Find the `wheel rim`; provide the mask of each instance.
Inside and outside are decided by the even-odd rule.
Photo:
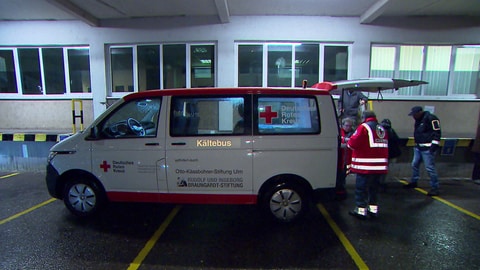
[[[300,195],[296,191],[289,189],[282,189],[277,191],[271,196],[270,203],[270,209],[272,214],[278,219],[285,221],[289,221],[293,219],[301,212],[302,208],[302,199]]]
[[[69,203],[73,209],[79,212],[90,212],[95,208],[96,204],[96,196],[94,190],[90,186],[83,184],[74,184],[70,189],[68,194],[69,198]]]

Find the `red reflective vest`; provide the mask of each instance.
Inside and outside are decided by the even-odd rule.
[[[378,124],[377,118],[371,118],[367,118],[356,130],[347,143],[347,145],[352,151],[351,167],[350,169],[352,173],[367,174],[386,174],[388,171],[388,134],[384,128]]]

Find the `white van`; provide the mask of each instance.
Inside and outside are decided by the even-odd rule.
[[[419,84],[423,82],[386,79],[368,79],[363,80],[316,84],[317,89],[222,88],[159,90],[135,93],[125,96],[113,105],[85,130],[62,141],[52,147],[48,160],[46,180],[50,195],[63,200],[67,208],[74,214],[81,217],[92,215],[103,207],[107,201],[179,203],[224,204],[259,204],[273,217],[284,222],[290,222],[300,217],[306,210],[311,201],[314,190],[335,187],[339,142],[339,128],[334,101],[329,91],[337,89],[355,89],[363,91],[375,91]]]

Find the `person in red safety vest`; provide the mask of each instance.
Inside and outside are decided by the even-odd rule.
[[[354,120],[350,118],[343,118],[342,121],[340,130],[341,138],[341,148],[339,158],[336,184],[335,191],[336,199],[340,200],[344,200],[347,196],[346,187],[345,188],[346,182],[346,177],[349,173],[351,160],[351,151],[346,144],[354,131],[353,127],[354,123]]]
[[[347,145],[352,151],[352,155],[350,171],[356,174],[355,197],[356,208],[348,213],[362,220],[368,217],[377,217],[378,213],[377,194],[381,176],[388,173],[388,134],[384,128],[379,124],[374,112],[367,110],[362,113],[362,122],[348,141]]]

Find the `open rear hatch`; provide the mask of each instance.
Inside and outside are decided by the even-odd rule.
[[[312,88],[324,90],[329,91],[330,94],[335,95],[341,95],[343,90],[355,90],[365,92],[372,92],[370,93],[380,92],[384,90],[392,90],[390,89],[398,90],[399,88],[406,87],[416,86],[424,84],[428,84],[428,82],[416,80],[390,79],[388,78],[364,78],[366,79],[346,80],[331,82],[323,82],[314,84]]]

